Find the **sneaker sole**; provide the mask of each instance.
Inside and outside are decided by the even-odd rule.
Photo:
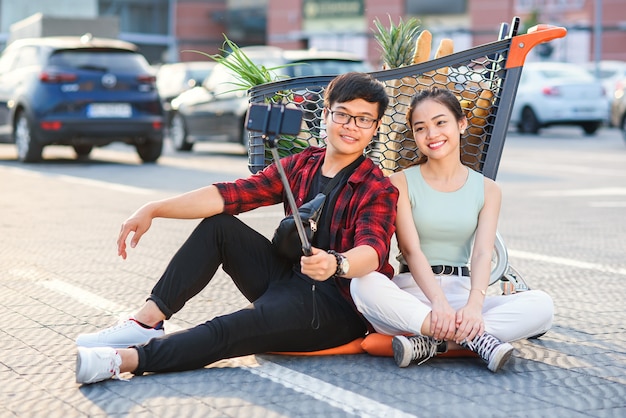
[[[505,364],[514,352],[514,347],[509,344],[505,345],[509,346],[504,349],[498,350],[495,354],[494,358],[492,358],[488,365],[489,370],[495,373]]]
[[[397,336],[392,339],[392,347],[395,361],[398,367],[405,368],[410,364],[411,360],[411,356],[410,343],[406,337],[401,336]]]
[[[140,345],[148,343],[151,339],[161,337],[166,334],[162,333],[161,334],[152,336],[148,338],[141,341],[137,341],[124,343],[108,343],[105,341],[98,341],[82,340],[80,337],[75,340],[76,346],[89,348],[104,347],[109,347],[113,348],[118,349],[128,348],[133,346]]]
[[[120,344],[108,344],[104,342],[96,342],[92,343],[86,342],[79,342],[77,339],[76,344],[79,347],[89,348],[106,347],[110,347],[116,349],[120,349],[127,348],[131,347],[135,345],[139,345],[147,342],[148,341],[141,342],[143,343]]]

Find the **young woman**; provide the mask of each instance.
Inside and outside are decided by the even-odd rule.
[[[396,234],[398,245],[410,271],[396,275],[391,281],[375,272],[351,281],[351,293],[358,308],[380,334],[395,335],[393,342],[394,358],[399,367],[407,367],[412,361],[423,362],[449,348],[469,348],[487,362],[489,370],[496,372],[512,354],[514,348],[508,342],[544,333],[550,328],[553,316],[553,301],[544,291],[532,290],[504,296],[486,296],[491,270],[491,263],[501,202],[501,193],[497,183],[462,164],[460,157],[460,139],[469,125],[458,100],[450,91],[434,88],[421,91],[415,95],[408,110],[407,121],[421,155],[415,165],[392,175],[391,180],[400,192],[397,209]]]

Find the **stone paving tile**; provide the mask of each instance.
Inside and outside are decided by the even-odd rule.
[[[126,382],[113,381],[81,387],[74,382],[75,336],[114,324],[119,316],[141,304],[166,263],[194,226],[194,222],[155,220],[156,225],[127,262],[116,257],[113,238],[127,212],[145,202],[145,196],[121,195],[117,192],[67,184],[49,174],[28,176],[0,165],[2,198],[0,205],[0,315],[4,320],[0,328],[0,417],[203,417],[350,417],[360,415],[315,397],[316,386],[309,389],[311,393],[252,374],[248,367],[257,367],[255,357],[223,362],[192,372],[142,376]],[[601,210],[603,218],[582,199],[561,200],[559,223],[544,215],[554,209],[554,200],[535,198],[536,187],[513,181],[504,182],[505,202],[501,226],[508,245],[515,250],[595,263],[607,271],[512,257],[511,261],[533,287],[543,289],[554,297],[556,309],[555,326],[541,339],[515,342],[516,353],[499,374],[492,374],[479,359],[434,359],[422,365],[399,370],[392,359],[365,355],[310,358],[267,355],[258,357],[310,377],[319,385],[330,385],[389,408],[389,416],[402,413],[424,417],[622,417],[626,411],[626,296],[622,284],[626,274],[605,272],[623,272],[626,244],[622,209]],[[193,325],[248,304],[221,270],[208,288],[201,292],[167,326],[172,330]],[[49,287],[61,281],[116,303],[114,309],[104,311]],[[571,180],[546,175],[543,189],[597,187],[584,175]],[[280,216],[273,214],[269,217],[251,216],[241,218],[269,235]],[[616,177],[612,187],[623,187],[623,177]],[[584,241],[571,236],[571,229],[586,237]],[[68,212],[67,202],[76,202],[76,211]],[[54,166],[43,164],[42,173]],[[22,222],[25,213],[30,222]]]

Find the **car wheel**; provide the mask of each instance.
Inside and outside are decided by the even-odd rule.
[[[175,113],[172,117],[169,128],[170,138],[174,147],[178,151],[191,151],[193,147],[193,143],[187,141],[187,132],[185,122],[183,117],[179,113]]]
[[[43,147],[40,143],[38,143],[31,129],[31,124],[26,116],[23,112],[18,115],[14,129],[14,140],[17,147],[18,160],[22,162],[36,162],[40,161],[42,157]]]
[[[151,163],[156,162],[161,155],[162,152],[163,142],[162,140],[147,140],[135,144],[136,149],[139,156],[144,163]]]
[[[537,117],[534,111],[530,107],[526,107],[522,110],[521,119],[519,125],[519,132],[526,134],[538,134],[541,126]]]
[[[621,124],[620,130],[621,128],[622,135],[625,141],[626,141],[626,113],[622,119]]]
[[[589,122],[581,125],[582,129],[583,129],[585,134],[588,135],[594,135],[600,127],[602,123],[596,122]]]
[[[87,158],[93,149],[93,145],[85,144],[78,144],[73,146],[74,150],[76,154],[79,159],[83,159]]]

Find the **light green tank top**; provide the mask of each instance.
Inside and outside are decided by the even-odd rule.
[[[474,236],[478,221],[478,215],[484,204],[484,176],[470,168],[466,183],[458,190],[453,192],[441,192],[430,187],[422,177],[420,165],[404,169],[407,182],[409,199],[412,209],[413,217],[420,240],[421,248],[431,265],[440,265],[463,266],[468,265]]]

